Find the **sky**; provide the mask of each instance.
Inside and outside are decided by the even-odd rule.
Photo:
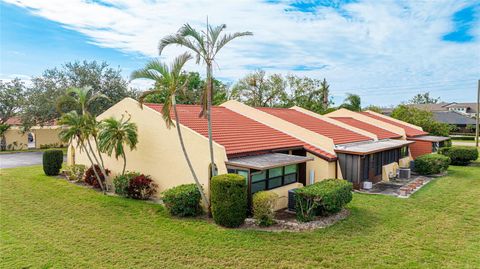
[[[476,100],[477,81],[480,77],[480,1],[408,0],[330,0],[296,1],[266,0],[209,1],[123,0],[5,0],[0,2],[0,79],[7,81],[18,76],[27,82],[33,76],[40,76],[45,69],[60,66],[67,62],[79,60],[107,61],[112,67],[120,68],[126,79],[133,70],[140,68],[150,59],[157,57],[167,62],[186,50],[180,47],[168,47],[160,57],[157,50],[158,42],[164,36],[174,33],[186,22],[200,29],[205,29],[207,16],[211,25],[224,23],[228,26],[225,32],[252,31],[254,35],[232,41],[218,55],[214,76],[229,84],[260,68],[270,73],[292,74],[327,80],[336,105],[341,104],[347,92],[361,95],[363,105],[391,106],[406,101],[417,93],[429,91],[434,97],[441,97],[442,101],[472,102]],[[191,61],[185,69],[205,74],[204,67]],[[145,90],[151,84],[147,81],[133,81],[132,86]]]

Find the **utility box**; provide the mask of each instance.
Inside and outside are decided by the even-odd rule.
[[[288,191],[288,210],[294,212],[295,212],[295,202],[296,204],[295,197],[295,190],[298,188],[296,188]]]

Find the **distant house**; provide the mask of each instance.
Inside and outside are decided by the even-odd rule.
[[[7,120],[6,124],[10,125],[10,127],[5,134],[5,141],[4,141],[7,150],[18,150],[38,148],[54,147],[58,147],[63,146],[58,136],[61,130],[61,126],[57,125],[56,121],[44,124],[43,126],[35,126],[31,127],[28,131],[24,131],[21,125],[21,121],[19,117],[12,117]]]
[[[428,111],[433,112],[449,112],[447,111],[455,112],[470,117],[475,117],[477,110],[477,103],[459,103],[453,102],[449,103],[445,102],[433,104],[409,104],[409,106]],[[387,115],[391,115],[393,108],[382,108],[382,114]]]
[[[456,131],[463,132],[469,132],[472,131],[466,128],[469,124],[474,126],[476,124],[476,120],[462,113],[460,113],[456,111],[435,111],[431,113],[433,114],[433,116],[436,121],[449,124],[454,125],[458,128]]]

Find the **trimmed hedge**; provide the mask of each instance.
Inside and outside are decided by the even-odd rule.
[[[200,204],[201,196],[200,192],[195,184],[184,184],[172,188],[165,191],[162,196],[163,201],[167,209],[171,215],[183,217],[200,215],[202,211]]]
[[[428,154],[417,157],[414,162],[415,172],[416,172],[422,175],[428,175],[441,173],[447,170],[451,161],[449,157],[439,154]]]
[[[478,159],[479,155],[478,150],[476,147],[468,146],[453,146],[455,147],[450,147],[440,148],[438,152],[438,153],[448,157],[451,159],[451,164],[454,165],[460,165],[462,166],[467,165],[472,161],[474,161]]]
[[[62,150],[46,150],[43,154],[43,169],[45,174],[49,176],[54,176],[58,175],[62,166],[63,160],[63,154]]]
[[[256,220],[258,225],[263,226],[269,226],[274,224],[274,210],[275,204],[279,196],[275,193],[266,191],[261,191],[254,194],[252,203],[253,205],[253,216]]]
[[[311,185],[301,188],[295,190],[296,214],[297,221],[305,222],[312,221],[317,215],[327,215],[339,212],[342,208],[352,200],[352,195],[353,185],[348,181],[340,179],[327,179]]]
[[[222,226],[229,227],[237,227],[244,223],[244,221],[247,215],[247,187],[245,177],[237,174],[225,174],[212,177],[210,186],[211,196],[211,210],[215,223]]]

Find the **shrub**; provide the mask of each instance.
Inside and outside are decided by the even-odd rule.
[[[197,184],[184,184],[172,188],[164,192],[163,193],[163,201],[168,211],[172,215],[183,217],[190,216],[196,216],[202,213],[201,207],[200,205],[201,195],[196,185]]]
[[[261,191],[254,194],[253,199],[253,215],[257,222],[261,226],[269,226],[274,224],[274,210],[275,204],[279,196],[275,193],[266,191]]]
[[[130,185],[130,181],[134,178],[140,175],[140,173],[132,172],[128,172],[123,175],[118,175],[118,176],[114,178],[113,182],[115,190],[115,193],[122,196],[128,197],[128,189]]]
[[[342,208],[352,200],[352,193],[353,187],[350,182],[340,179],[327,179],[305,187],[295,190],[296,212],[296,216],[298,221],[307,222],[313,220],[316,215],[326,215],[339,212]]]
[[[63,161],[63,152],[60,150],[48,150],[43,153],[43,169],[46,175],[50,176],[54,176],[59,174]]]
[[[86,168],[86,166],[84,165],[79,164],[75,165],[71,165],[66,167],[65,170],[65,174],[68,180],[73,181],[79,181],[83,178]]]
[[[100,167],[97,165],[93,165],[95,166],[91,166],[85,173],[84,182],[89,185],[93,186],[95,188],[100,188],[100,185],[97,179],[93,170],[93,167],[95,167],[95,170],[98,174],[102,182],[103,183],[104,183],[106,178],[101,171]],[[106,169],[105,173],[106,171],[107,177],[110,173],[110,170]]]
[[[479,156],[478,149],[475,147],[463,146],[456,146],[454,147],[448,147],[439,149],[439,154],[441,154],[450,158],[451,160],[451,164],[456,165],[468,165],[471,161],[475,161],[478,157]]]
[[[230,227],[238,227],[244,222],[247,212],[247,189],[245,177],[235,174],[226,174],[222,175],[218,175],[211,178],[211,209],[214,221],[221,226]]]
[[[450,158],[446,156],[439,154],[428,154],[417,157],[414,162],[415,172],[416,172],[422,175],[438,174],[447,170],[450,163]],[[441,151],[448,151],[446,147]]]
[[[127,189],[127,193],[128,197],[130,197],[134,199],[137,199],[146,200],[150,198],[155,194],[157,190],[157,186],[149,176],[142,174],[136,176],[130,180],[129,185]]]
[[[450,139],[445,141],[444,140],[442,147],[451,147],[452,145],[452,140]]]

